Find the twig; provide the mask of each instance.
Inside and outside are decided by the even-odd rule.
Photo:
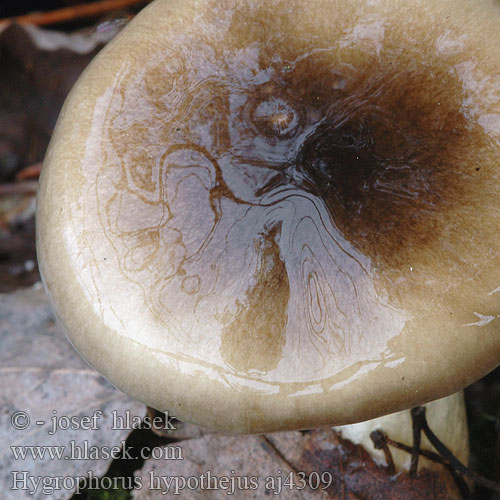
[[[436,463],[442,464],[449,472],[453,478],[464,500],[470,499],[471,494],[470,489],[458,472],[454,469],[452,465],[437,453],[420,448],[418,454]],[[404,444],[390,439],[382,430],[372,431],[378,434],[377,437],[385,446],[389,445],[402,450],[410,454],[413,454],[413,447]]]
[[[437,437],[430,428],[425,417],[425,407],[417,407],[412,410],[412,414],[415,413],[415,416],[422,419],[422,429],[428,440],[436,450],[456,471],[480,485],[493,491],[500,493],[500,483],[487,479],[471,470],[459,461],[453,454]]]
[[[98,2],[94,2],[89,4],[80,4],[73,7],[69,7],[40,13],[34,13],[16,17],[0,19],[0,27],[6,24],[14,23],[25,24],[32,24],[42,26],[67,22],[79,19],[97,17],[110,12],[149,2],[151,0],[103,0]]]
[[[428,459],[434,462],[442,464],[447,466],[447,462],[441,456],[436,453],[424,449],[420,449],[419,454]],[[395,441],[391,439],[387,436],[385,436],[388,445],[392,446],[398,449],[405,451],[410,454],[412,453],[412,447],[399,442]],[[380,432],[382,431],[377,431]]]
[[[391,476],[395,474],[395,465],[393,459],[392,454],[388,446],[387,437],[381,430],[376,430],[370,433],[370,437],[372,440],[375,449],[382,449],[385,457],[388,468],[388,472]]]
[[[411,453],[411,460],[410,465],[409,474],[412,478],[416,477],[418,466],[419,455],[419,451],[421,446],[421,439],[422,423],[421,419],[415,418],[414,413],[416,409],[414,407],[411,412],[412,420],[412,425],[413,443]],[[418,409],[423,407],[417,407]]]
[[[25,194],[29,194],[36,193],[38,186],[38,181],[24,181],[26,182],[10,183],[4,184],[0,184],[0,196],[4,195],[21,194],[21,195]]]
[[[412,466],[414,462],[414,454],[424,456],[432,461],[441,463],[447,467],[454,479],[463,496],[467,498],[470,496],[470,491],[465,482],[461,476],[465,476],[474,482],[492,491],[500,493],[500,483],[488,479],[473,471],[459,461],[453,454],[439,439],[430,428],[427,422],[425,407],[419,406],[411,410],[414,435],[413,434],[414,441],[412,447],[399,443],[388,438],[382,430],[374,431],[371,436],[374,446],[378,449],[385,449],[388,444],[412,454]],[[416,433],[420,435],[422,431],[438,453],[438,454],[420,448],[420,439],[418,438],[419,447],[415,447]]]
[[[40,162],[35,164],[25,167],[19,171],[16,175],[16,180],[23,181],[32,179],[36,179],[39,177],[42,165],[42,163]]]

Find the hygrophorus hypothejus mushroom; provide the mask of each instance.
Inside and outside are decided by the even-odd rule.
[[[500,5],[490,0],[392,1],[158,0],[145,9],[90,65],[66,101],[44,164],[38,208],[38,249],[43,278],[56,310],[74,345],[89,362],[120,388],[149,405],[196,424],[228,431],[253,433],[352,423],[397,411],[454,393],[490,371],[500,362],[500,262]]]

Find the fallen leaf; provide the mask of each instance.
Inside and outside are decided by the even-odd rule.
[[[77,484],[76,477],[87,476],[90,470],[95,478],[103,475],[112,461],[112,457],[105,457],[105,450],[117,446],[126,438],[131,430],[114,428],[113,413],[124,418],[128,411],[131,419],[144,417],[145,407],[114,388],[79,356],[64,337],[61,329],[55,321],[44,292],[38,287],[0,296],[0,437],[2,444],[0,455],[0,489],[3,499],[9,500],[49,498],[56,500],[70,498]],[[86,447],[97,454],[93,459],[90,453],[85,459],[76,459],[78,453],[83,453]],[[41,454],[45,449],[45,457],[37,459],[29,458],[32,449]],[[53,431],[54,416],[61,427]],[[62,455],[51,459],[50,452]],[[51,448],[26,448],[35,446]],[[26,451],[26,458],[21,458]],[[53,487],[53,492],[46,494]]]
[[[41,29],[33,26],[21,26],[13,24],[0,32],[0,182],[12,178],[18,168],[34,164],[42,160],[65,97],[83,70],[100,49],[117,32],[65,33]]]
[[[11,291],[21,286],[28,286],[39,280],[35,254],[34,211],[36,186],[30,187],[36,181],[12,182],[21,167],[28,167],[22,175],[26,178],[42,160],[61,108],[66,96],[83,70],[104,44],[112,38],[122,26],[116,23],[105,30],[92,29],[70,34],[28,26],[10,25],[0,31],[0,293]]]
[[[200,438],[177,442],[158,449],[156,458],[147,460],[137,477],[140,485],[134,493],[134,500],[148,500],[170,495],[183,494],[194,500],[203,498],[222,499],[234,493],[236,498],[262,499],[266,496],[290,499],[325,499],[346,500],[350,499],[413,500],[444,500],[449,498],[445,482],[434,472],[423,470],[413,480],[405,472],[391,477],[386,467],[376,464],[363,448],[343,439],[334,430],[320,429],[315,431],[278,433],[265,436],[231,436],[215,433]]]
[[[190,499],[213,499],[230,498],[261,499],[267,497],[272,498],[278,496],[292,500],[299,499],[323,499],[328,498],[324,491],[309,492],[304,489],[292,488],[283,485],[287,478],[293,476],[294,472],[270,446],[267,440],[261,436],[230,436],[213,433],[200,438],[173,444],[179,450],[176,455],[170,451],[170,459],[165,458],[167,452],[159,450],[157,459],[147,460],[139,475],[141,487],[134,492],[134,500],[146,500],[162,498],[181,493]]]
[[[404,472],[391,477],[386,467],[376,464],[364,448],[341,438],[339,434],[330,429],[319,429],[303,433],[281,433],[270,435],[269,439],[280,453],[284,455],[298,469],[309,475],[320,476],[326,473],[331,474],[333,479],[328,491],[330,498],[339,499],[350,499],[363,498],[387,500],[444,500],[450,498],[445,482],[438,473],[425,470],[420,471],[416,478],[411,478]]]

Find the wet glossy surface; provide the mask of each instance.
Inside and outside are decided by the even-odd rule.
[[[237,392],[251,389],[256,394],[278,394],[291,398],[340,390],[371,372],[409,366],[408,357],[429,343],[428,332],[450,323],[455,336],[485,313],[497,321],[498,301],[487,294],[500,285],[499,271],[484,272],[481,253],[498,258],[498,173],[500,113],[492,103],[499,92],[498,77],[487,75],[488,63],[476,68],[477,49],[456,25],[416,42],[426,19],[401,32],[397,8],[352,8],[340,22],[332,11],[295,26],[303,5],[270,22],[275,2],[241,2],[240,9],[212,1],[211,7],[172,35],[139,45],[137,53],[114,62],[115,71],[91,90],[95,104],[77,104],[88,118],[73,190],[77,198],[65,198],[64,246],[80,269],[76,279],[96,314],[111,331],[151,350],[159,362],[190,377],[199,373]]]

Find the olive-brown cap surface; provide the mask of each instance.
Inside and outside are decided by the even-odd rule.
[[[149,405],[200,425],[238,432],[257,432],[351,423],[413,406],[457,391],[494,368],[500,362],[500,29],[500,4],[491,0],[392,1],[158,0],[145,9],[90,65],[66,101],[45,161],[38,206],[38,251],[44,282],[72,343],[91,364],[120,388]]]

